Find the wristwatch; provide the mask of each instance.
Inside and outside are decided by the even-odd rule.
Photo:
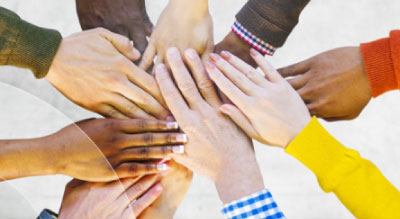
[[[58,217],[58,215],[52,211],[48,209],[44,209],[36,219],[57,219]]]

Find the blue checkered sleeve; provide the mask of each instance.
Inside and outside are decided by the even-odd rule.
[[[271,194],[267,188],[263,190],[258,192],[247,196],[237,200],[231,202],[224,205],[222,211],[223,215],[228,219],[284,219],[285,217],[283,213],[279,209]]]

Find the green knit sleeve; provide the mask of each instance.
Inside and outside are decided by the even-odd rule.
[[[45,76],[49,70],[51,64],[60,44],[62,38],[60,33],[58,31],[39,27],[22,20],[17,14],[7,9],[0,7],[0,65],[10,65],[18,67],[30,69],[34,74],[36,78],[41,78]]]

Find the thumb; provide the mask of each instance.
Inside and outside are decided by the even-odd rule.
[[[126,37],[112,32],[104,29],[105,30],[100,31],[100,35],[107,40],[112,43],[115,48],[122,54],[132,61],[136,61],[140,59],[140,52],[136,49],[133,46],[130,40]]]

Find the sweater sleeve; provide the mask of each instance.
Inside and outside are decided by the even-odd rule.
[[[15,13],[7,9],[0,7],[0,65],[8,65],[30,69],[34,74],[36,78],[42,78],[47,74],[53,59],[57,51],[62,38],[60,33],[56,31],[39,27],[24,21]]]
[[[236,22],[232,28],[236,34],[238,34],[243,40],[244,36],[255,39],[253,41],[244,39],[253,46],[258,45],[254,42],[258,42],[260,48],[262,44],[267,45],[267,49],[272,50],[283,45],[289,35],[298,22],[299,17],[301,12],[310,0],[249,0],[236,16]],[[247,31],[240,35],[234,28],[239,28]],[[255,48],[260,51],[256,46]],[[267,53],[266,52],[261,50],[262,52]]]
[[[311,170],[315,174],[322,189],[326,192],[333,192],[354,216],[358,218],[400,218],[400,193],[382,174],[376,166],[369,161],[360,157],[357,151],[344,147],[325,130],[315,117],[312,120],[292,142],[291,142],[285,151],[296,158]]]
[[[366,43],[361,44],[360,47],[363,58],[365,70],[368,76],[370,83],[372,91],[373,96],[376,97],[388,91],[398,89],[400,88],[400,30],[391,31],[389,38],[380,39],[372,42]]]

